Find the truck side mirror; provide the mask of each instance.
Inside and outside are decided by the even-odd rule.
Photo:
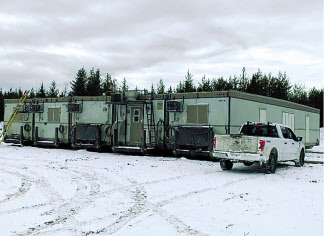
[[[302,141],[302,137],[297,137],[297,141]]]

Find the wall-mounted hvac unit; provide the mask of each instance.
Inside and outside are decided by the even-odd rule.
[[[26,104],[23,104],[17,105],[17,112],[20,113],[28,113],[30,110],[30,104],[24,103]]]
[[[166,110],[170,112],[181,112],[183,111],[183,107],[181,102],[180,101],[172,100],[168,100],[170,101],[166,101]]]
[[[69,103],[68,105],[67,103],[67,108],[69,113],[75,112],[76,113],[81,113],[82,111],[82,104],[73,103]]]
[[[30,112],[33,113],[43,113],[44,111],[44,104],[31,104],[29,107]]]

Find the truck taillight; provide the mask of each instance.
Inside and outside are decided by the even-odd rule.
[[[216,137],[214,137],[213,140],[213,148],[217,147],[216,146]]]
[[[262,152],[264,150],[265,146],[265,140],[259,140],[259,148]]]

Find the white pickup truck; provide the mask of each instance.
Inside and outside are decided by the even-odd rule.
[[[278,162],[289,161],[294,161],[296,166],[303,166],[304,164],[305,148],[301,137],[297,137],[289,127],[280,124],[270,123],[260,123],[246,122],[240,129],[239,134],[223,135],[215,135],[213,142],[213,150],[212,157],[220,160],[220,165],[223,170],[231,170],[234,162],[241,162],[247,166],[249,166],[255,163],[260,163],[265,169],[267,173],[275,173]]]

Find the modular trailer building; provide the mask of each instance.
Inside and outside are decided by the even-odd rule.
[[[123,94],[114,94],[110,96],[92,97],[78,97],[31,99],[26,100],[24,107],[20,110],[15,122],[6,137],[6,142],[32,143],[36,145],[52,145],[59,146],[63,144],[75,147],[93,147],[98,148],[105,146],[121,152],[144,152],[158,150],[172,151],[177,155],[187,154],[192,155],[209,155],[212,148],[212,139],[214,134],[236,134],[241,126],[245,121],[281,123],[290,126],[297,136],[303,137],[306,146],[316,145],[319,141],[319,110],[314,108],[278,99],[235,91],[201,92],[190,93],[145,95],[138,91],[130,91]],[[5,100],[5,121],[7,121],[18,101],[19,100]]]

